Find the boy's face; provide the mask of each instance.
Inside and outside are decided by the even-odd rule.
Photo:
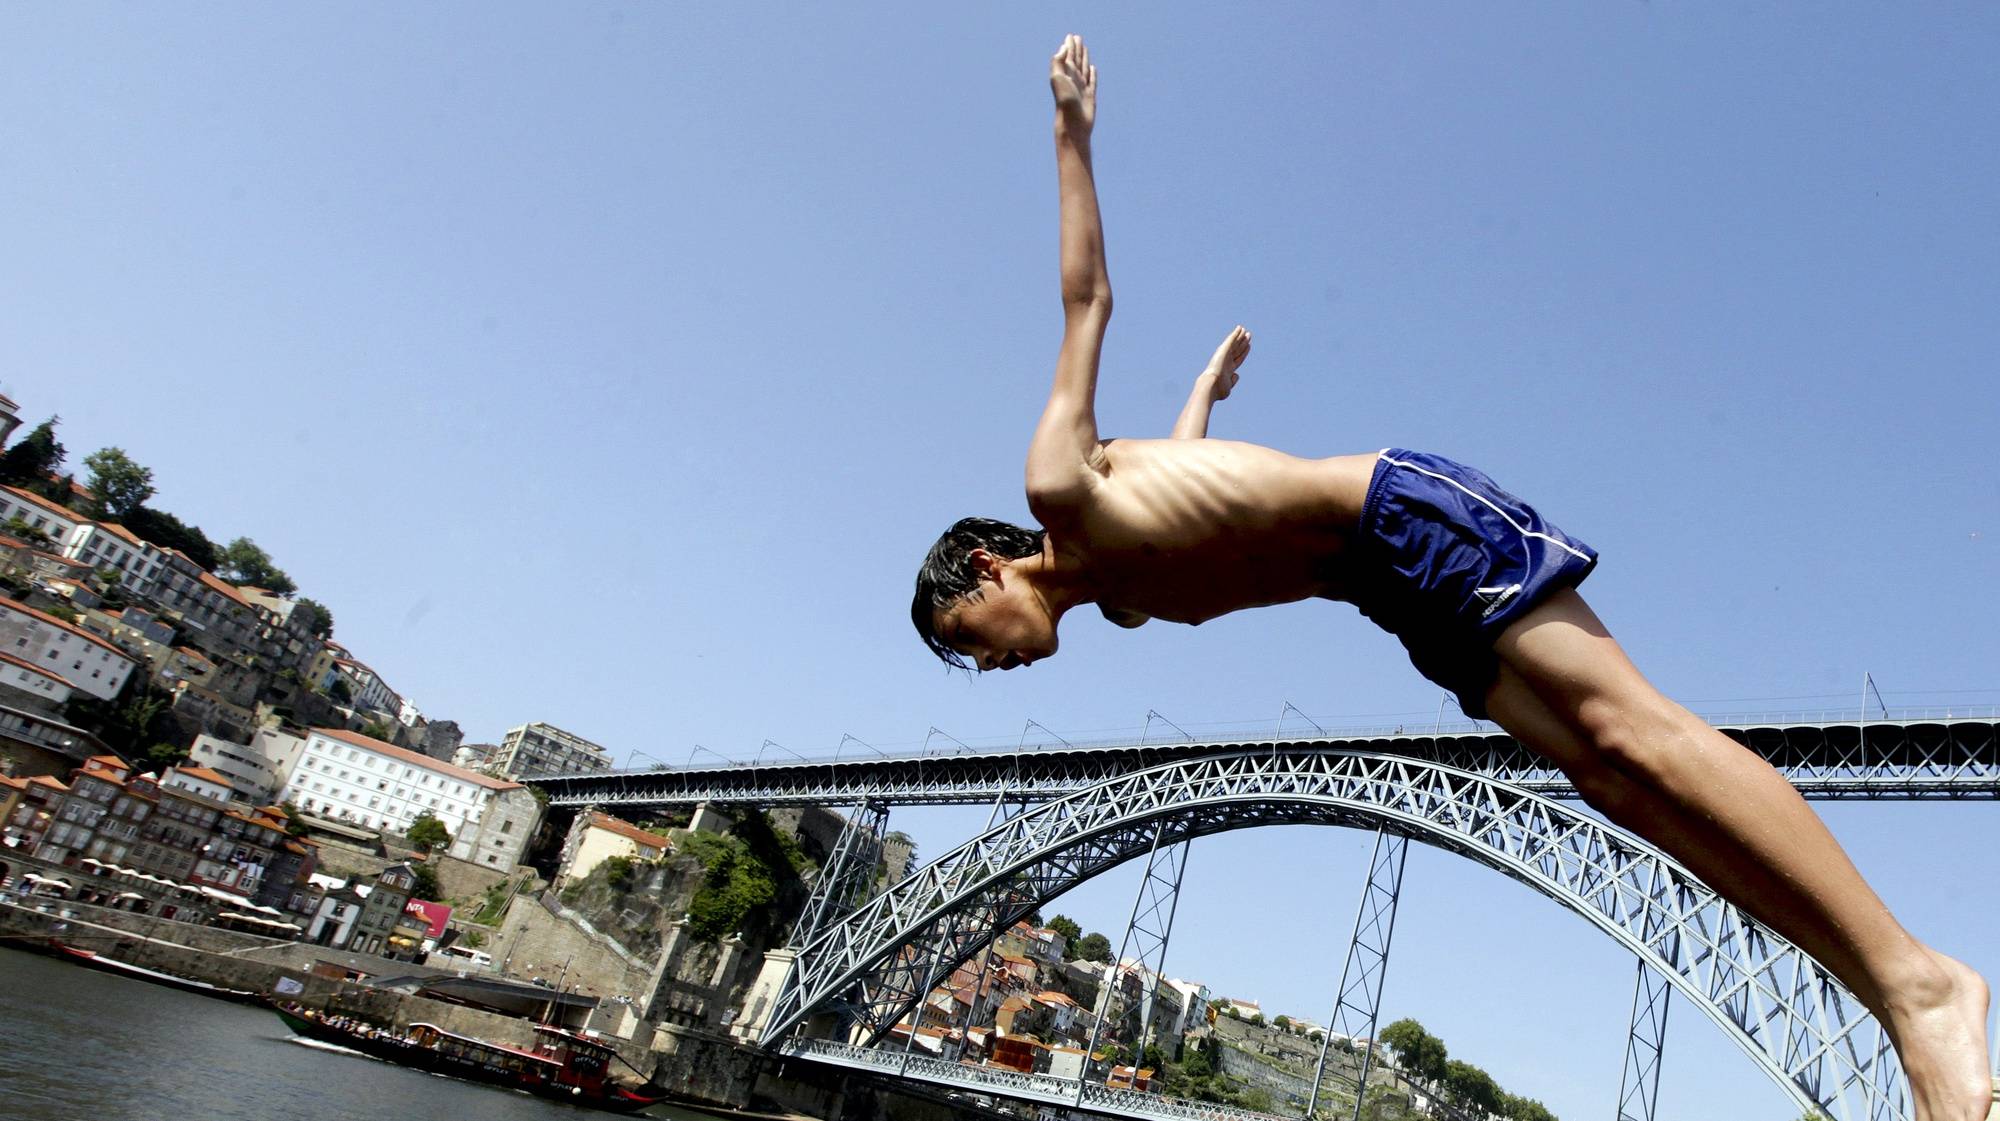
[[[1058,642],[1055,625],[1043,600],[1033,592],[1031,583],[1006,560],[975,549],[972,558],[981,572],[979,596],[967,597],[936,613],[936,633],[942,641],[981,670],[1009,669],[1030,664],[1057,652]]]

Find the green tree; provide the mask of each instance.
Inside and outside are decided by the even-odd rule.
[[[728,835],[693,833],[683,838],[682,849],[703,865],[703,882],[688,903],[689,933],[698,939],[711,942],[745,928],[748,923],[767,916],[783,885],[797,882],[800,872],[811,865],[791,838],[774,832],[763,814],[750,815]]]
[[[380,720],[369,721],[360,732],[361,735],[386,742],[390,740],[392,732],[388,725]]]
[[[55,473],[64,459],[65,450],[55,436],[55,429],[60,423],[60,416],[52,416],[0,454],[0,483],[22,487],[41,482]]]
[[[187,760],[189,756],[187,748],[166,742],[160,742],[152,745],[146,752],[146,758],[152,769],[156,772],[179,765]]]
[[[1213,1061],[1209,1049],[1204,1045],[1196,1045],[1186,1056],[1182,1066],[1183,1073],[1191,1079],[1207,1079],[1215,1074]],[[1203,1044],[1209,1042],[1204,1039]]]
[[[134,679],[116,699],[102,700],[81,694],[73,695],[65,710],[69,722],[92,732],[123,758],[142,762],[141,769],[154,772],[179,760],[175,757],[164,763],[153,762],[152,748],[156,745],[168,745],[168,751],[184,759],[186,750],[169,746],[182,740],[183,734],[171,714],[172,694]]]
[[[142,506],[129,512],[124,519],[124,527],[138,537],[162,548],[180,551],[205,570],[212,571],[220,565],[220,555],[217,548],[198,527],[186,524],[170,514]]]
[[[1109,962],[1113,951],[1107,937],[1101,933],[1092,932],[1085,935],[1075,943],[1076,957],[1086,961],[1099,962]]]
[[[1503,1093],[1502,1098],[1501,1115],[1512,1121],[1558,1121],[1557,1117],[1540,1102]],[[1826,1121],[1826,1119],[1809,1117],[1801,1121]]]
[[[1291,1026],[1291,1020],[1287,1015],[1279,1014],[1273,1019],[1272,1024],[1275,1028],[1289,1031]]]
[[[89,473],[87,486],[95,495],[93,515],[109,519],[121,519],[142,506],[154,493],[151,470],[136,463],[119,447],[107,447],[92,453],[84,459],[84,465]]]
[[[304,836],[308,832],[308,828],[303,820],[302,812],[295,802],[288,800],[281,804],[281,808],[287,819],[286,831],[289,836],[296,837]]]
[[[412,898],[435,902],[441,902],[441,890],[435,869],[426,861],[413,861],[410,865],[415,876]]]
[[[418,814],[405,831],[405,836],[419,851],[427,854],[435,849],[449,846],[452,838],[443,823],[427,810]]]
[[[1444,1085],[1448,1093],[1462,1105],[1475,1108],[1486,1113],[1497,1113],[1502,1106],[1502,1092],[1499,1086],[1482,1068],[1457,1060],[1449,1060],[1446,1064]]]
[[[601,865],[605,879],[610,886],[621,891],[629,889],[635,877],[636,862],[628,856],[612,856],[603,861]]]
[[[302,617],[307,630],[316,637],[323,639],[330,638],[334,631],[334,616],[324,604],[307,597],[298,597],[293,611],[305,613]]]
[[[280,569],[276,567],[268,553],[247,537],[239,537],[229,542],[220,553],[221,566],[216,574],[240,586],[254,586],[282,594],[289,594],[297,590],[296,584]]]
[[[1064,915],[1058,914],[1048,920],[1048,928],[1059,934],[1065,941],[1063,955],[1065,960],[1074,960],[1076,956],[1075,944],[1081,933],[1081,928],[1075,921]]]
[[[1391,1049],[1403,1069],[1430,1082],[1441,1082],[1445,1077],[1448,1054],[1443,1041],[1431,1035],[1414,1019],[1405,1018],[1390,1025],[1379,1034],[1380,1040]]]
[[[26,520],[17,515],[8,519],[4,526],[4,530],[8,535],[46,549],[53,545],[53,540],[47,533],[30,525]]]

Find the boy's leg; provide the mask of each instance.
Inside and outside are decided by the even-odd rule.
[[[1824,964],[1865,1003],[1889,1031],[1910,1082],[1918,1121],[1983,1121],[1992,1098],[1985,1054],[1986,985],[1971,969],[1924,946],[1902,929],[1804,800],[1769,764],[1661,695],[1642,677],[1577,592],[1566,588],[1511,625],[1495,644],[1502,670],[1487,699],[1489,711],[1504,728],[1563,767],[1589,805],[1666,850],[1729,900]]]

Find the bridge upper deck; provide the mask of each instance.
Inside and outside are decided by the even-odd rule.
[[[1575,797],[1574,787],[1553,766],[1500,730],[1465,728],[1439,732],[1361,732],[1162,743],[1122,742],[958,751],[526,777],[557,805],[623,807],[682,805],[703,802],[763,805],[853,804],[872,799],[891,804],[981,804],[1002,798],[1032,802],[1059,797],[1125,772],[1200,755],[1244,751],[1357,751],[1409,756],[1493,777],[1551,797]],[[1762,755],[1811,799],[2000,799],[2000,718],[1942,716],[1861,722],[1856,720],[1717,724],[1720,731]]]

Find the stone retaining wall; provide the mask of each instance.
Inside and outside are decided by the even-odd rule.
[[[538,976],[554,984],[560,976],[568,990],[608,1000],[622,995],[643,1004],[649,995],[653,969],[649,963],[623,955],[604,938],[547,909],[538,898],[524,892],[514,897],[497,935],[484,949],[497,963],[505,962],[508,975],[521,978]]]

